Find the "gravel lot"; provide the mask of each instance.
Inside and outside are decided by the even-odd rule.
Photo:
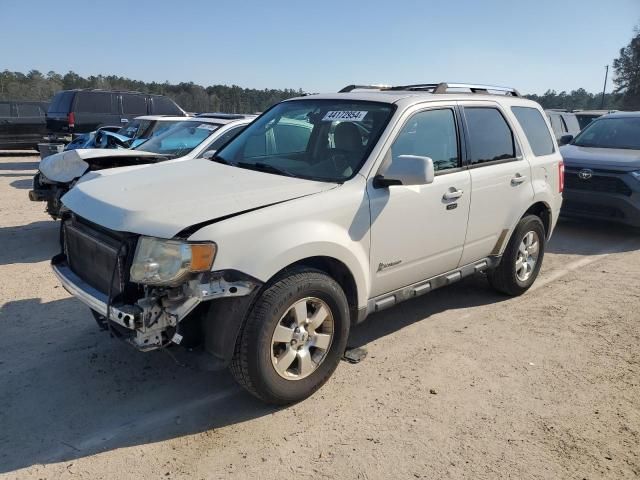
[[[350,345],[367,347],[368,357],[357,365],[342,363],[329,383],[313,397],[293,407],[278,410],[264,406],[236,387],[228,372],[210,372],[175,348],[176,359],[164,352],[140,353],[99,331],[87,309],[59,286],[47,263],[57,251],[58,224],[47,217],[42,204],[30,202],[27,197],[38,156],[4,152],[0,156],[0,478],[324,478],[366,479],[389,478],[557,479],[639,478],[640,466],[640,234],[621,227],[561,222],[550,245],[541,276],[531,292],[514,300],[493,294],[482,277],[473,278],[374,316],[353,332]]]

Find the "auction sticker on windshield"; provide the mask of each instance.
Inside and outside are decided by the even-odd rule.
[[[328,111],[322,120],[323,121],[342,121],[361,122],[367,114],[367,111]]]

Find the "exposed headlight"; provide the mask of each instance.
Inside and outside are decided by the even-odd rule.
[[[130,274],[131,282],[152,285],[164,285],[171,286],[179,283],[185,279],[190,273],[207,271],[211,269],[217,250],[215,243],[193,243],[147,237],[141,237],[138,242]]]
[[[630,172],[633,177],[637,180],[640,181],[640,170],[636,171],[634,171]]]

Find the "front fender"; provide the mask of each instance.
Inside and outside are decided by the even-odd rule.
[[[329,257],[343,263],[351,272],[356,284],[358,308],[365,307],[370,291],[369,267],[370,225],[369,203],[364,188],[364,179],[360,177],[334,189],[235,216],[203,227],[188,238],[193,241],[214,241],[218,246],[218,252],[213,266],[214,270],[234,269],[266,282],[289,265],[311,257]]]

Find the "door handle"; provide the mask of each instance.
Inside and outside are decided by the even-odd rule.
[[[464,192],[461,190],[459,190],[452,188],[443,195],[443,199],[446,200],[454,200],[459,198],[462,197],[462,196]]]
[[[527,178],[528,177],[518,174],[516,174],[511,180],[511,184],[514,186],[520,185],[520,184],[524,183]]]

